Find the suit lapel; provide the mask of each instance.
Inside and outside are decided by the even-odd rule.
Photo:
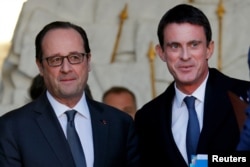
[[[161,125],[157,126],[162,128],[162,133],[160,134],[164,136],[160,137],[160,139],[164,140],[160,143],[165,143],[164,147],[166,148],[162,150],[167,150],[166,152],[167,156],[165,157],[171,157],[169,158],[175,162],[178,162],[179,166],[186,166],[186,163],[181,154],[175,142],[172,131],[172,124],[171,126],[172,118],[172,103],[175,93],[174,87],[174,83],[173,82],[165,92],[164,92],[162,98],[161,96],[161,101],[159,104],[160,108],[156,109],[159,110],[161,114],[159,118]]]
[[[203,123],[203,127],[201,132],[199,141],[198,146],[198,151],[201,150],[207,150],[208,143],[213,135],[214,131],[218,128],[219,128],[220,120],[224,120],[222,119],[224,116],[224,111],[226,111],[226,109],[223,109],[224,104],[222,105],[217,103],[223,99],[223,95],[222,97],[219,92],[215,92],[217,93],[215,95],[209,87],[209,85],[207,85],[206,93],[205,97]]]
[[[36,111],[40,113],[36,120],[40,128],[51,148],[58,158],[61,163],[61,166],[67,167],[70,166],[74,166],[74,161],[71,154],[67,141],[60,124],[50,104],[47,99],[46,95],[44,95],[39,102],[40,104],[36,105],[38,106],[36,110]]]
[[[208,80],[205,92],[204,114],[203,123],[203,127],[200,136],[198,147],[198,151],[209,150],[208,145],[209,147],[209,141],[213,140],[214,135],[218,129],[220,129],[221,125],[226,117],[228,117],[228,113],[231,109],[233,113],[230,101],[225,86],[226,85],[223,81],[223,79],[219,80],[215,77],[214,76],[212,72],[211,72]],[[227,83],[228,86],[231,83]],[[223,102],[223,104],[220,103]]]
[[[108,132],[110,124],[109,120],[108,120],[103,111],[105,109],[100,107],[99,103],[89,99],[87,99],[87,101],[90,112],[91,117],[93,134],[94,152],[95,161],[94,163],[94,167],[103,166],[105,166],[106,152],[108,148],[107,147],[108,136]]]

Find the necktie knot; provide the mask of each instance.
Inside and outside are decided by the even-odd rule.
[[[67,117],[68,121],[68,122],[71,127],[74,126],[74,119],[77,112],[78,111],[72,110],[70,110],[66,112]]]
[[[188,110],[191,109],[195,109],[195,99],[197,99],[193,96],[186,96],[184,99],[184,101],[187,106]]]

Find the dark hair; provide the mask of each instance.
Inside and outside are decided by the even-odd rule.
[[[136,105],[136,98],[133,92],[127,88],[126,87],[118,86],[114,86],[105,91],[102,97],[102,100],[103,102],[106,97],[107,96],[112,93],[118,94],[122,93],[126,92],[124,93],[129,93],[132,97]]]
[[[86,84],[85,89],[85,94],[91,99],[93,99],[92,93],[90,88],[88,84]]]
[[[159,42],[161,46],[162,47],[163,47],[164,39],[163,35],[164,29],[168,24],[173,23],[188,23],[196,25],[199,25],[203,27],[205,32],[207,42],[207,46],[208,45],[212,38],[212,33],[210,24],[208,19],[203,12],[199,9],[193,6],[185,4],[181,4],[179,5],[178,5],[169,10],[164,14],[159,23],[157,33]]]
[[[42,52],[42,41],[47,32],[54,29],[71,29],[71,28],[77,31],[81,36],[83,40],[84,44],[84,48],[86,52],[86,53],[90,53],[90,50],[88,38],[86,33],[84,29],[79,26],[76,25],[69,22],[57,21],[47,24],[41,31],[40,31],[36,37],[35,42],[36,55],[36,59],[41,61],[43,53]]]
[[[35,76],[32,81],[31,85],[29,89],[29,94],[32,100],[34,100],[38,98],[44,91],[45,93],[46,88],[43,77],[42,76],[38,74],[38,75]]]

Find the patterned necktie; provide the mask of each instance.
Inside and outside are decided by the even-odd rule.
[[[188,96],[184,98],[184,102],[186,103],[188,109],[189,115],[187,130],[186,139],[186,145],[188,160],[190,164],[191,162],[191,157],[192,155],[196,155],[196,151],[199,138],[200,132],[199,122],[197,116],[195,109],[195,97],[191,96]]]
[[[87,167],[86,162],[84,154],[81,143],[79,137],[75,128],[74,119],[76,112],[75,110],[69,110],[71,111],[67,111],[66,114],[68,119],[67,126],[67,138],[69,145],[71,149],[72,154],[76,165],[76,167]]]

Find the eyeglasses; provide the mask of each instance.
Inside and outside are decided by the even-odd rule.
[[[70,64],[79,64],[84,61],[84,56],[88,56],[88,53],[81,53],[75,52],[73,53],[68,54],[70,55],[64,56],[52,56],[43,58],[43,59],[41,60],[46,59],[47,62],[49,66],[54,67],[56,67],[61,66],[64,60],[64,58],[68,58],[67,59]]]

